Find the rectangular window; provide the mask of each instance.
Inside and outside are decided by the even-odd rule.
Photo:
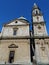
[[[9,63],[15,62],[14,61],[14,57],[15,51],[10,51],[9,58]]]
[[[15,28],[13,31],[13,35],[16,35],[17,31]]]

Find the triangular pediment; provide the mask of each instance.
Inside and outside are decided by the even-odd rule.
[[[27,24],[19,20],[15,20],[17,21],[14,21],[6,25],[20,25]]]
[[[17,48],[19,47],[14,44],[10,44],[12,45],[8,46],[8,48]]]
[[[7,25],[20,25],[29,24],[29,22],[27,20],[23,19],[19,19],[21,18],[13,20],[6,24]]]

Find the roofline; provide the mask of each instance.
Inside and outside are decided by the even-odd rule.
[[[7,23],[3,24],[3,26],[12,22],[16,20],[23,20],[28,21],[26,22],[30,24],[28,20],[22,19],[14,18],[16,19],[11,20],[10,19]]]

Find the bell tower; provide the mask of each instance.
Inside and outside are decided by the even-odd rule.
[[[47,32],[46,28],[45,23],[42,12],[41,11],[38,6],[34,3],[32,14],[33,24],[34,36],[47,36]]]
[[[36,65],[45,65],[49,64],[49,56],[48,54],[49,52],[48,53],[49,49],[46,48],[48,48],[48,44],[49,38],[47,33],[46,26],[43,16],[42,12],[41,11],[37,5],[35,4],[34,4],[32,12],[32,21],[33,25],[32,23],[33,33],[34,36],[33,37],[34,42],[33,43],[35,47],[33,60],[38,64]]]

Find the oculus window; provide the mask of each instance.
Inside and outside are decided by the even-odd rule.
[[[18,21],[14,22],[17,23],[17,22]]]

